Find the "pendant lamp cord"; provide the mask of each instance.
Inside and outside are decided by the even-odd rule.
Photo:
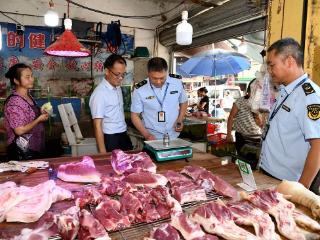
[[[67,18],[71,18],[69,17],[70,7],[70,2],[71,1],[67,0],[67,4],[68,2],[67,7]]]

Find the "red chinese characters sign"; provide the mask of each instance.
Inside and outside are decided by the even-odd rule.
[[[7,47],[16,47],[18,44],[20,48],[24,48],[25,44],[24,46],[24,35],[18,35],[16,32],[10,31],[7,34]]]
[[[29,48],[33,49],[35,48],[44,49],[45,47],[45,34],[41,33],[30,33],[29,36]]]

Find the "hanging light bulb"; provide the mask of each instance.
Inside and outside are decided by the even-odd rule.
[[[242,54],[246,54],[248,49],[248,46],[243,37],[242,36],[241,42],[238,47],[238,52]]]
[[[53,1],[51,0],[49,2],[50,9],[46,12],[46,14],[44,16],[44,21],[47,26],[53,27],[58,26],[59,22],[59,17],[57,12],[53,11],[54,5]]]
[[[188,16],[188,11],[183,11],[182,14],[182,22],[178,24],[177,28],[176,29],[176,43],[179,45],[189,45],[192,43],[192,39],[193,29],[192,25],[187,22]]]

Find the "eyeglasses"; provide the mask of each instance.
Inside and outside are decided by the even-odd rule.
[[[116,78],[120,79],[120,78],[124,79],[126,77],[127,73],[125,72],[121,74],[122,73],[117,73],[117,74],[113,72],[109,67],[108,69]]]

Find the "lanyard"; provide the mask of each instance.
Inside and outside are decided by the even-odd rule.
[[[153,87],[151,83],[150,84],[152,90],[157,100],[161,107],[161,111],[163,109],[163,105],[165,98],[166,97],[169,84],[167,81],[165,90],[162,101],[160,101],[160,100],[156,93],[155,92]]]
[[[275,116],[282,106],[286,100],[290,95],[293,92],[307,80],[307,78],[305,78],[299,82],[287,96],[286,94],[286,96],[279,105],[279,106],[276,107],[273,111],[269,119],[269,122],[271,122],[271,121]]]

